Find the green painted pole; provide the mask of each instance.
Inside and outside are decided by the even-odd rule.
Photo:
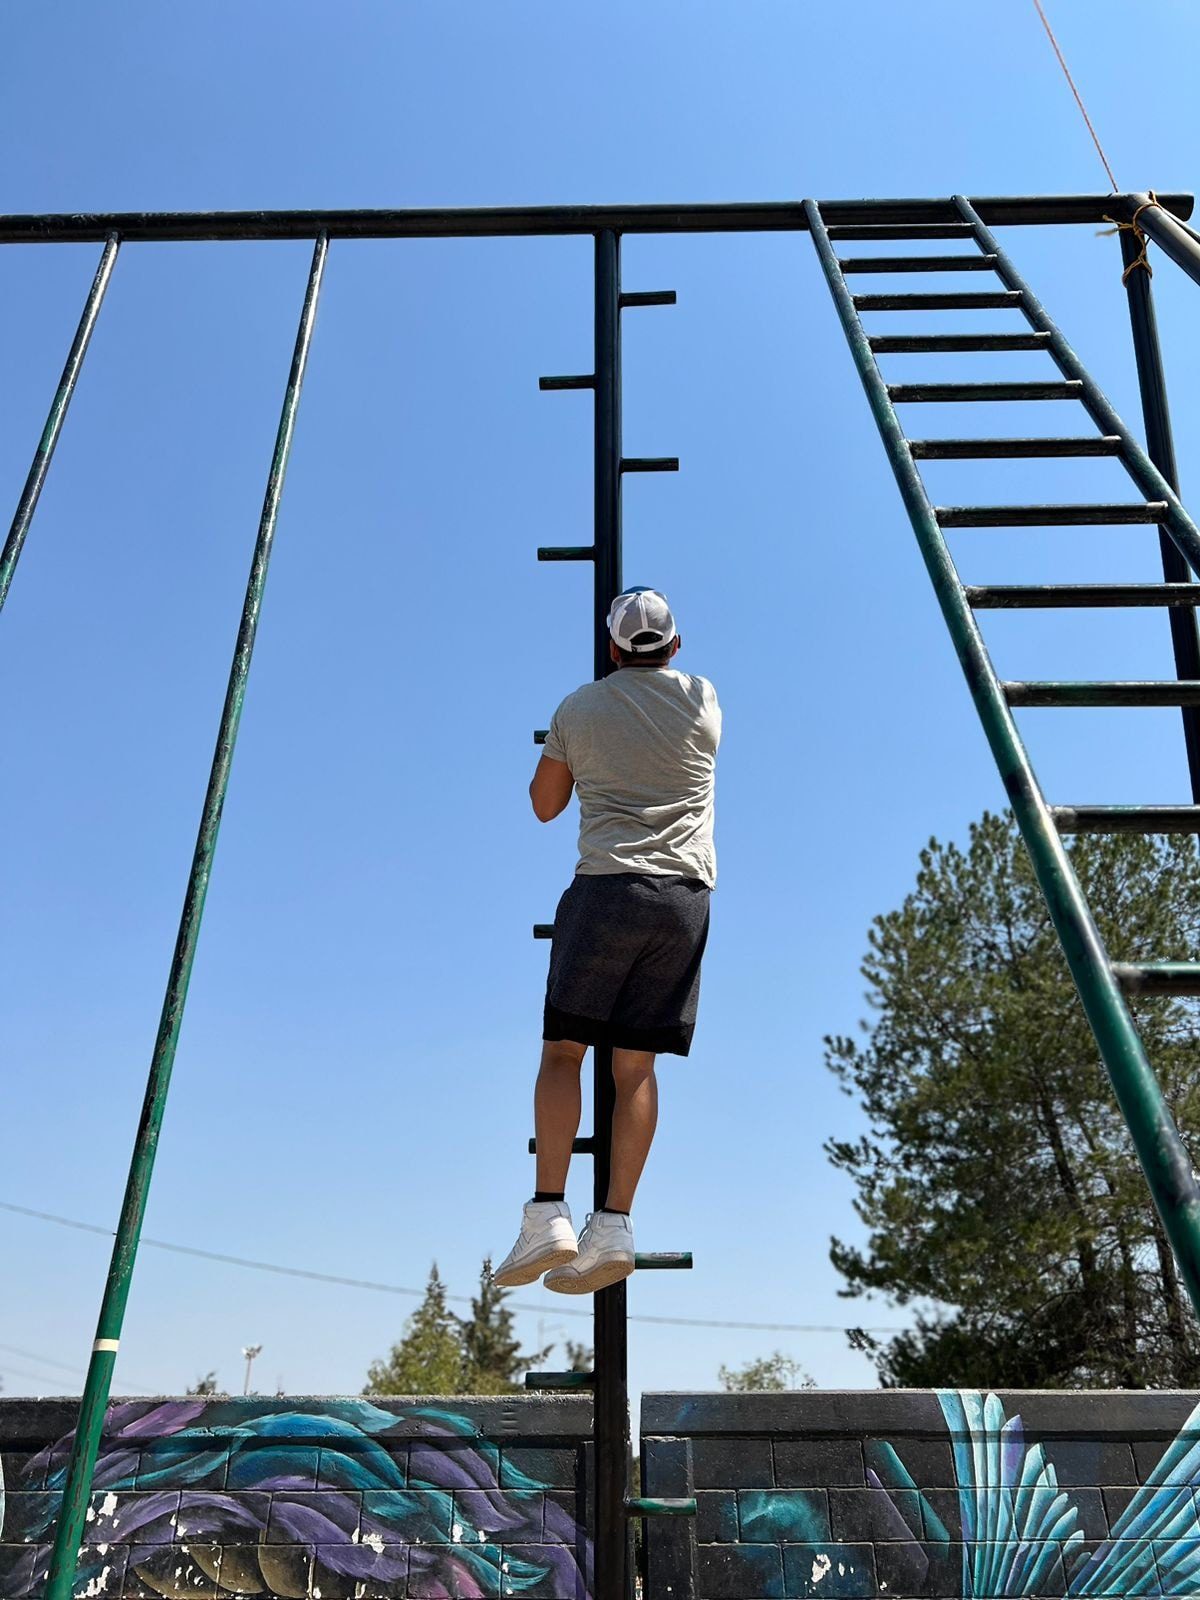
[[[224,705],[120,1218],[77,1423],[45,1593],[46,1600],[70,1600],[123,1321],[219,829],[245,693],[285,475],[328,247],[327,235],[321,233],[316,242],[271,465]]]
[[[1200,1313],[1200,1192],[1188,1156],[1138,1034],[1107,953],[1031,765],[902,429],[816,203],[806,200],[805,209],[821,264],[952,640],[1096,1041],[1195,1309]]]
[[[109,233],[38,445],[0,557],[0,610],[4,605],[70,403],[119,249],[119,236],[115,233]]]

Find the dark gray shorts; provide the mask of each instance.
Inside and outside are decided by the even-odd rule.
[[[698,879],[635,873],[577,875],[562,897],[556,911],[545,1007],[543,1038],[687,1056],[696,1020],[702,958],[708,934],[710,890]]]

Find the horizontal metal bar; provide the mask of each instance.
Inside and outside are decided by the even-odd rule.
[[[1200,584],[1182,583],[1147,583],[1143,584],[1089,584],[968,586],[965,591],[969,602],[978,609],[1034,609],[1173,606],[1182,605],[1200,605]]]
[[[127,242],[276,239],[313,239],[323,231],[329,238],[470,237],[593,234],[603,230],[649,234],[807,230],[803,201],[735,203],[465,208],[288,210],[32,214],[0,215],[0,243],[102,242],[115,231]],[[1099,224],[1130,196],[1079,194],[1055,196],[972,197],[972,204],[987,224],[996,225]],[[862,223],[912,225],[961,221],[951,198],[892,198],[822,201],[819,208],[826,218],[843,225]],[[1179,217],[1191,217],[1194,195],[1174,192],[1159,195],[1159,205]]]
[[[1060,831],[1065,833],[1136,834],[1200,834],[1200,806],[1122,806],[1100,805],[1096,806],[1051,806],[1050,812]]]
[[[658,291],[626,292],[620,293],[618,302],[621,309],[637,307],[668,306],[677,304],[677,293],[673,290]]]
[[[568,1371],[566,1372],[527,1372],[525,1376],[525,1387],[533,1389],[582,1389],[594,1387],[594,1373]]]
[[[543,376],[539,378],[539,389],[543,391],[553,391],[595,389],[595,378],[593,374],[583,374],[581,375],[551,376]]]
[[[832,225],[827,230],[830,240],[886,240],[893,241],[945,239],[971,236],[972,230],[969,224],[958,221],[951,222],[920,224],[879,224],[875,223]]]
[[[577,547],[538,547],[537,552],[537,560],[542,561],[590,561],[595,559],[595,551],[594,546],[579,546]]]
[[[1039,457],[1077,457],[1114,456],[1120,453],[1122,442],[1119,436],[1094,435],[1090,436],[971,439],[937,439],[908,441],[914,459],[993,459]]]
[[[594,1154],[595,1144],[592,1137],[579,1137],[572,1141],[572,1154]],[[528,1150],[530,1154],[536,1154],[536,1139],[531,1137],[528,1142]]]
[[[1032,401],[1053,401],[1080,400],[1083,388],[1078,380],[1047,380],[1042,381],[966,383],[921,383],[888,385],[888,393],[894,404],[919,402],[966,403],[1027,400]]]
[[[552,939],[554,926],[552,922],[551,924],[533,924],[533,938],[544,940]]]
[[[675,472],[679,470],[679,458],[671,457],[662,458],[622,458],[619,464],[621,473]]]
[[[1180,962],[1158,962],[1137,964],[1113,963],[1112,970],[1123,991],[1133,995],[1183,997],[1200,996],[1200,963]]]
[[[1166,503],[1148,502],[1128,504],[1004,505],[935,507],[935,513],[942,528],[1085,526],[1148,524],[1158,523],[1166,513]]]
[[[1006,682],[1003,686],[1009,704],[1015,706],[1066,707],[1174,707],[1200,704],[1200,679],[1171,681],[1081,682],[1044,681]]]
[[[985,254],[961,252],[956,254],[920,256],[889,256],[845,258],[839,261],[840,270],[845,274],[889,272],[940,272],[993,270],[994,257]]]
[[[655,1270],[692,1270],[694,1262],[692,1252],[669,1252],[635,1253],[635,1266],[638,1271]]]
[[[869,338],[869,346],[875,354],[894,353],[939,353],[1025,351],[1046,350],[1049,336],[1037,330],[1033,332],[966,334],[905,335],[874,335]]]
[[[626,1514],[632,1517],[674,1516],[681,1517],[695,1516],[697,1512],[697,1498],[627,1497],[623,1503]]]
[[[852,296],[855,309],[862,311],[886,311],[971,309],[969,310],[1018,308],[1021,301],[1020,293],[1013,291],[990,292],[862,294]]]

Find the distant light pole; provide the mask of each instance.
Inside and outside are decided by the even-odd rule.
[[[244,1347],[242,1353],[246,1360],[245,1380],[243,1393],[248,1396],[250,1389],[252,1366],[255,1359],[262,1352],[263,1346],[260,1344]]]

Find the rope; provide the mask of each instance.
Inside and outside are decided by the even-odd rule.
[[[1141,267],[1149,276],[1153,277],[1153,268],[1147,257],[1148,239],[1137,221],[1143,211],[1159,205],[1155,192],[1150,189],[1148,201],[1138,207],[1130,221],[1122,221],[1106,214],[1104,220],[1112,224],[1112,229],[1105,232],[1132,231],[1140,247],[1139,255],[1122,272],[1122,284],[1125,285],[1133,271]]]
[[[1076,86],[1060,47],[1042,5],[1041,0],[1032,0],[1052,45],[1060,65],[1075,99],[1110,182],[1111,189],[1114,194],[1119,192],[1119,187],[1081,96]]]

